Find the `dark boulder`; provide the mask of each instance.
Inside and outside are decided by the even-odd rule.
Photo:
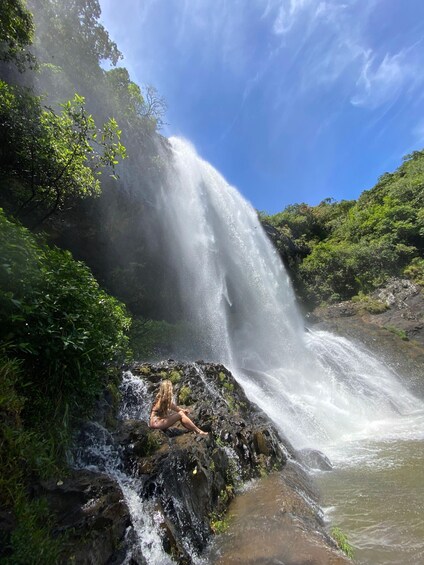
[[[315,470],[319,470],[328,471],[333,468],[331,462],[326,455],[317,450],[309,449],[303,449],[298,452],[299,460],[310,469]]]
[[[48,504],[55,516],[55,528],[52,535],[64,534],[64,550],[60,563],[68,563],[72,562],[84,565],[90,565],[94,563],[119,563],[123,557],[122,550],[127,530],[131,523],[128,509],[119,486],[108,476],[86,470],[76,470],[62,480],[53,480],[41,481],[34,489],[34,494],[46,499]]]

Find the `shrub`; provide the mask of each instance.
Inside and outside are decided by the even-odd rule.
[[[70,253],[40,243],[24,228],[8,220],[0,210],[0,233],[3,243],[0,249],[0,338],[4,343],[7,356],[22,359],[25,378],[19,385],[25,396],[24,418],[31,424],[38,422],[44,425],[49,418],[65,423],[75,414],[89,407],[105,382],[105,364],[124,356],[127,350],[127,338],[125,333],[129,327],[130,321],[121,304],[101,290],[90,271],[83,263],[74,261]]]
[[[414,282],[420,286],[424,286],[424,259],[420,258],[414,258],[412,262],[404,269],[404,274]]]
[[[192,392],[189,386],[182,386],[179,392],[178,398],[179,396],[179,402],[184,405],[190,402],[191,400],[191,394]]]
[[[1,356],[0,361],[0,505],[3,509],[12,510],[17,526],[13,532],[2,532],[0,536],[0,556],[5,564],[48,563],[56,563],[60,542],[51,538],[49,512],[43,499],[29,500],[27,485],[28,478],[34,474],[45,477],[57,470],[52,442],[44,438],[41,434],[24,428],[22,421],[22,413],[25,403],[25,397],[16,390],[23,377],[21,363]]]

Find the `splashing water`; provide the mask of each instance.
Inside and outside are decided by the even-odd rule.
[[[128,549],[124,564],[139,562],[136,557],[141,555],[142,563],[146,558],[149,563],[155,563],[162,565],[170,565],[175,562],[164,552],[160,531],[160,525],[163,521],[163,517],[156,507],[154,500],[143,500],[141,496],[143,485],[140,479],[125,472],[120,450],[109,431],[96,422],[92,422],[87,425],[74,455],[74,467],[104,473],[116,481],[120,487],[131,516],[132,530],[127,535],[132,533],[133,540],[127,539]],[[133,376],[130,371],[125,371],[120,389],[123,396],[120,414],[122,420],[129,419],[144,418],[148,412],[148,406],[146,402],[146,386],[141,380]]]
[[[327,475],[327,494],[337,491],[337,499],[327,497],[326,504],[353,505],[360,512],[367,495],[367,485],[373,478],[370,468],[378,470],[387,464],[387,445],[391,445],[390,453],[402,452],[402,446],[413,445],[424,438],[424,404],[407,390],[394,372],[361,345],[324,331],[305,331],[288,277],[279,257],[260,225],[256,212],[212,166],[198,157],[193,147],[184,140],[170,138],[174,158],[168,167],[167,178],[157,195],[157,208],[161,211],[176,275],[175,287],[180,293],[186,321],[192,328],[192,341],[183,348],[186,356],[224,363],[230,368],[250,399],[261,407],[296,448],[310,447],[322,450],[342,472],[351,468],[363,490],[351,491],[337,484],[339,471]],[[415,563],[416,556],[424,553],[422,538],[422,522],[406,508],[398,508],[398,524],[387,523],[383,505],[379,512],[369,514],[365,526],[359,521],[346,523],[357,548],[368,547],[370,554],[359,554],[364,563],[374,563],[381,555],[381,550],[369,536],[369,524],[385,523],[390,536],[386,537],[387,550],[381,563]],[[379,492],[387,506],[414,499],[414,508],[424,504],[424,496],[417,498],[416,489],[396,500],[391,496],[395,490],[392,486]],[[343,509],[336,519],[344,526]],[[175,357],[182,354],[176,345]],[[406,548],[414,548],[410,557]]]
[[[422,428],[422,404],[403,387],[396,375],[369,352],[346,339],[321,331],[305,332],[288,276],[277,254],[261,227],[255,210],[223,178],[211,165],[199,158],[192,146],[181,139],[170,138],[174,156],[167,180],[158,196],[160,207],[166,217],[167,237],[177,262],[180,289],[188,320],[198,340],[193,344],[194,355],[221,362],[230,367],[250,398],[264,409],[296,447],[312,446],[328,451],[360,435],[394,433],[393,423],[404,421],[399,432],[413,434]]]

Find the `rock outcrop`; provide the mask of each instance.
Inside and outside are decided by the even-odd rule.
[[[377,354],[396,372],[403,376],[406,384],[414,394],[424,397],[424,324],[424,294],[419,286],[406,279],[393,278],[385,285],[361,301],[347,301],[325,307],[319,307],[310,315],[309,323],[320,329],[325,329],[361,342]]]
[[[142,364],[131,367],[133,374],[140,376],[147,385],[147,394],[151,403],[159,383],[164,377],[173,380],[176,400],[179,405],[190,407],[190,417],[204,429],[209,432],[209,436],[197,436],[177,426],[165,432],[149,429],[145,421],[123,420],[116,430],[116,436],[123,449],[126,469],[133,469],[143,480],[145,497],[153,497],[163,520],[164,546],[180,561],[190,561],[186,546],[193,548],[196,553],[201,553],[213,533],[215,521],[219,520],[242,482],[283,467],[288,456],[280,445],[280,438],[267,417],[249,402],[242,389],[224,366],[204,363],[186,364],[168,362],[155,365]]]
[[[57,536],[63,534],[63,543],[64,549],[60,563],[75,563],[86,565],[105,563],[114,564],[122,563],[125,556],[125,536],[130,523],[129,510],[123,498],[121,490],[114,480],[104,474],[87,470],[76,470],[62,479],[43,481],[36,486],[34,495],[45,499],[52,511],[55,524],[53,535]]]
[[[62,562],[109,564],[127,563],[142,565],[152,560],[137,540],[137,517],[123,485],[131,481],[134,496],[153,508],[161,549],[175,563],[190,564],[196,556],[203,555],[214,534],[221,531],[228,507],[246,481],[274,475],[280,477],[278,502],[291,511],[283,517],[301,541],[310,535],[314,545],[319,544],[319,555],[338,556],[340,563],[346,562],[327,533],[316,500],[312,495],[310,482],[299,462],[303,458],[306,465],[328,469],[331,465],[321,454],[313,452],[297,454],[288,441],[281,437],[267,416],[247,399],[242,389],[225,366],[207,363],[180,363],[169,361],[156,364],[136,364],[128,368],[135,389],[126,388],[120,415],[104,417],[105,404],[102,400],[103,423],[91,422],[82,426],[75,451],[75,458],[80,468],[61,480],[43,482],[38,485],[36,494],[45,496],[55,517],[57,534],[65,534],[65,549]],[[196,435],[176,426],[165,432],[150,429],[147,424],[147,415],[160,381],[169,378],[174,384],[175,399],[178,404],[190,407],[190,415],[199,426],[209,432],[208,436]],[[104,426],[105,421],[109,422],[109,431]]]

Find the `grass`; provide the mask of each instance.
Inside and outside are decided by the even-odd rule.
[[[404,341],[409,341],[409,339],[405,331],[394,326],[388,325],[383,327],[390,332],[398,336],[399,337]]]
[[[340,528],[334,526],[331,530],[331,535],[334,540],[341,551],[346,554],[347,557],[352,558],[354,553],[353,548],[348,541],[346,535],[342,532]]]

